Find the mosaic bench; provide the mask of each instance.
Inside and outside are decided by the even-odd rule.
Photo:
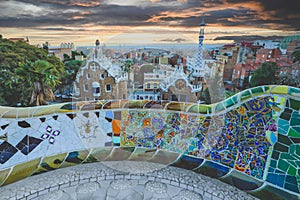
[[[75,102],[36,107],[22,108],[0,107],[0,186],[6,185],[32,175],[78,164],[106,161],[119,161],[123,160],[152,162],[186,169],[218,179],[259,198],[266,199],[300,199],[300,89],[286,86],[274,86],[253,87],[216,104],[204,105],[180,102],[158,101],[133,101],[121,100],[86,102]]]

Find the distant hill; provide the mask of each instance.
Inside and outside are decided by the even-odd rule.
[[[260,40],[281,40],[286,36],[275,36],[277,35],[269,36],[252,35],[243,35],[239,36],[223,36],[217,37],[213,40],[215,41],[222,40],[233,40],[235,42],[249,41]]]

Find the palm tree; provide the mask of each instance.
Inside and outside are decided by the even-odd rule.
[[[34,101],[37,106],[47,104],[48,101],[52,101],[55,100],[55,97],[52,90],[53,89],[60,83],[60,73],[55,66],[48,62],[44,60],[37,60],[37,61],[23,65],[22,68],[18,69],[17,73],[22,74],[26,73],[28,80],[33,87],[33,89],[31,97],[30,104],[34,103]]]
[[[133,69],[132,65],[133,67],[134,63],[132,60],[126,60],[124,64],[124,71],[128,73],[128,87],[130,83],[130,73],[131,73]]]

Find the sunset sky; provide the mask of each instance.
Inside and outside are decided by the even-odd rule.
[[[93,45],[96,38],[107,44],[139,44],[162,43],[196,43],[198,39],[199,25],[201,21],[201,15],[204,14],[207,25],[205,32],[205,44],[231,42],[231,36],[256,35],[266,36],[277,35],[289,35],[300,34],[300,0],[294,0],[173,0],[100,0],[96,1],[74,0],[2,0],[0,8],[0,33],[6,38],[28,36],[31,44],[41,44],[47,41],[52,45],[57,45],[63,42],[73,42],[77,45]],[[229,40],[214,40],[220,36],[227,38]]]

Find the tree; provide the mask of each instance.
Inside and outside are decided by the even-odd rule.
[[[75,60],[75,56],[79,55],[83,55],[82,54],[76,51],[72,51],[71,54],[72,60]]]
[[[69,61],[71,59],[69,55],[67,54],[63,54],[63,61],[66,62],[64,61]]]
[[[274,62],[266,62],[262,64],[260,68],[255,71],[254,72],[250,82],[250,85],[253,87],[263,85],[277,84],[276,83],[278,79],[278,77],[277,76],[279,68],[277,64]]]
[[[24,70],[22,73],[17,73],[17,70],[22,69],[23,65],[27,64],[32,63],[38,60],[44,60],[50,63],[60,72],[59,77],[61,77],[64,72],[63,63],[57,58],[53,56],[48,56],[48,52],[42,48],[38,48],[34,46],[30,45],[23,41],[13,42],[5,38],[1,39],[0,37],[0,81],[1,85],[0,90],[0,99],[1,105],[14,106],[21,103],[22,106],[28,106],[29,104],[32,91],[32,85],[28,79],[28,72]]]
[[[32,92],[30,103],[30,104],[34,103],[38,106],[47,104],[48,101],[52,101],[56,98],[55,97],[52,90],[60,83],[60,79],[59,77],[60,73],[56,68],[56,67],[47,61],[43,60],[38,60],[32,63],[30,62],[25,64],[20,68],[17,70],[17,74],[22,76],[23,75],[27,76],[27,79],[33,87]]]
[[[62,84],[60,84],[56,89],[60,92],[58,93],[62,94],[67,90],[69,93],[73,87],[73,84],[76,78],[76,76],[81,66],[83,65],[84,61],[76,60],[71,60],[64,63],[65,65],[65,72],[63,75],[61,80]]]
[[[50,46],[49,42],[46,41],[46,42],[42,44],[44,50],[45,49],[47,52],[49,49],[49,44]]]
[[[130,74],[133,70],[133,68],[134,62],[128,59],[128,61],[127,59],[124,63],[124,71],[128,73],[128,87],[130,83]]]
[[[300,62],[300,47],[297,47],[293,53],[292,53],[291,57],[293,58],[293,62]]]

